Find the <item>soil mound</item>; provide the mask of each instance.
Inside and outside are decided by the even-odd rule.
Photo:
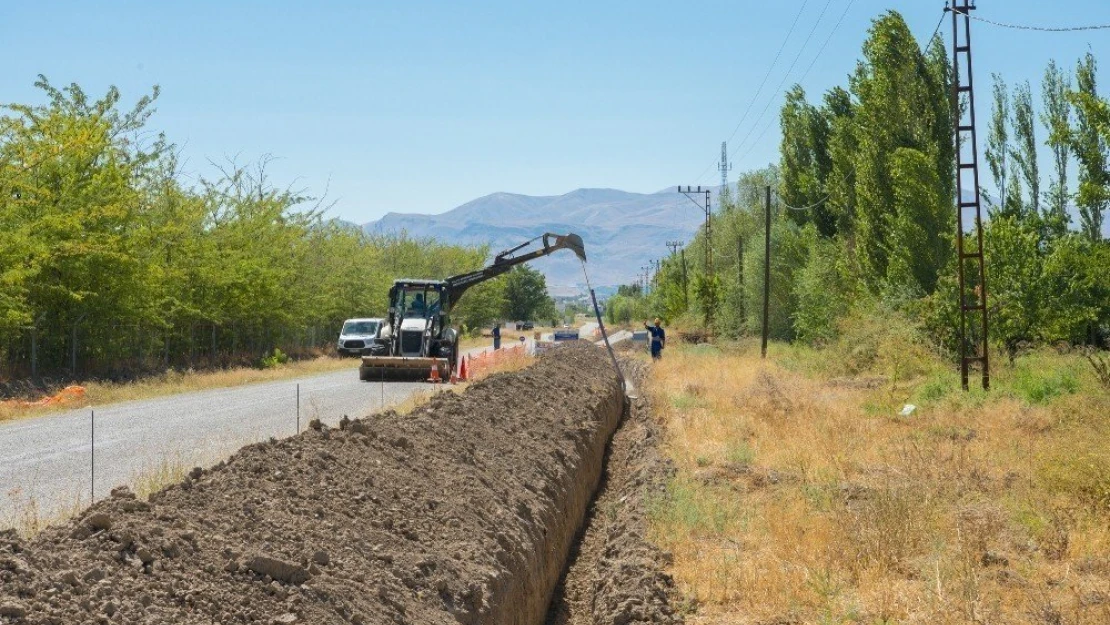
[[[25,543],[10,533],[0,534],[0,623],[264,623],[531,624],[540,623],[601,474],[605,445],[620,420],[624,397],[605,352],[585,344],[556,349],[525,370],[492,376],[460,394],[443,393],[406,417],[388,412],[328,428],[317,423],[299,437],[248,446],[210,470],[194,469],[185,480],[141,502],[123,488],[69,524],[52,528]]]

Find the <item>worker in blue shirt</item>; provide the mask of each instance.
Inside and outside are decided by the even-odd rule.
[[[665,345],[665,332],[661,325],[661,320],[657,317],[654,321],[654,326],[649,325],[647,321],[644,322],[644,327],[649,331],[651,336],[650,347],[653,359],[660,359],[662,351]]]

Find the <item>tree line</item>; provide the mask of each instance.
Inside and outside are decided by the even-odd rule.
[[[710,242],[701,231],[685,249],[686,281],[679,255],[666,259],[644,295],[628,290],[608,303],[611,321],[659,314],[684,326],[707,326],[722,335],[759,334],[762,322],[765,186],[773,188],[770,330],[773,338],[821,343],[832,340],[852,316],[891,313],[913,321],[941,347],[956,353],[958,322],[955,245],[956,213],[951,62],[939,36],[921,48],[900,14],[891,10],[873,21],[856,68],[845,86],[833,87],[814,103],[798,85],[787,93],[781,112],[782,141],[779,164],[740,175],[738,183],[721,194]],[[1106,343],[1110,330],[1110,245],[1101,234],[1110,195],[1110,103],[1097,91],[1097,60],[1089,53],[1070,72],[1050,61],[1041,88],[1043,114],[1035,115],[1030,84],[1010,88],[996,75],[984,160],[998,192],[983,192],[987,208],[984,235],[992,339],[1012,354],[1025,342]],[[1044,142],[1052,155],[1047,184],[1043,184],[1037,149]],[[715,274],[705,273],[705,245],[710,246]]]
[[[276,347],[291,351],[330,346],[344,318],[385,314],[388,287],[397,276],[440,278],[478,268],[486,262],[489,250],[483,246],[463,246],[403,235],[373,235],[326,216],[327,205],[298,190],[275,186],[267,175],[266,163],[214,165],[211,177],[186,174],[174,144],[148,127],[160,91],[156,88],[126,109],[115,87],[97,100],[74,84],[58,89],[41,76],[36,84],[45,96],[45,104],[9,104],[0,118],[0,379],[30,376],[33,363],[39,375],[123,376],[168,366],[220,365],[253,361]],[[456,321],[476,328],[510,312],[522,279],[521,272],[472,289],[456,309]]]

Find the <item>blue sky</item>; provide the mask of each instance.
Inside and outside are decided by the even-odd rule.
[[[871,20],[888,9],[899,10],[922,39],[934,31],[944,0],[853,0],[838,0],[615,2],[270,2],[45,2],[5,4],[0,13],[0,37],[6,52],[0,76],[0,102],[41,102],[33,83],[40,72],[58,86],[74,81],[96,96],[115,83],[130,103],[156,83],[164,90],[151,124],[181,146],[191,175],[212,173],[207,160],[236,156],[244,163],[268,153],[278,158],[269,169],[275,181],[335,200],[334,216],[362,223],[392,211],[437,213],[497,190],[547,196],[583,187],[610,187],[647,193],[675,184],[713,183],[720,142],[732,134],[785,38],[782,55],[733,140],[735,171],[757,167],[777,159],[779,86],[801,81],[812,96],[847,80]],[[1010,83],[1030,79],[1037,86],[1049,57],[1069,67],[1089,48],[1110,65],[1110,31],[1057,34],[1016,31],[975,23],[973,32],[980,119],[989,113],[989,73],[1000,72]],[[1052,26],[1110,22],[1110,1],[1073,0],[1066,11],[1050,11],[1048,2],[1029,0],[979,0],[978,15],[1001,21]],[[804,1],[805,5],[791,38],[785,36]],[[1107,94],[1110,74],[1102,68],[1102,91]],[[828,48],[816,55],[831,31]]]

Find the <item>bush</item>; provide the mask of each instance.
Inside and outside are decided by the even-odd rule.
[[[905,315],[880,304],[867,302],[857,305],[849,315],[839,322],[839,336],[832,348],[831,356],[838,361],[843,373],[853,375],[865,372],[871,372],[885,375],[892,384],[900,382],[925,374],[936,367],[936,358],[923,343],[921,326],[912,321]]]
[[[260,367],[263,369],[273,369],[284,365],[290,362],[290,357],[279,349],[275,348],[272,353],[262,358],[260,362]]]
[[[1017,368],[1011,385],[1014,392],[1017,396],[1030,404],[1044,404],[1060,396],[1077,392],[1079,387],[1079,382],[1075,372],[1070,369],[1061,369],[1046,367],[1033,367],[1023,363]]]

